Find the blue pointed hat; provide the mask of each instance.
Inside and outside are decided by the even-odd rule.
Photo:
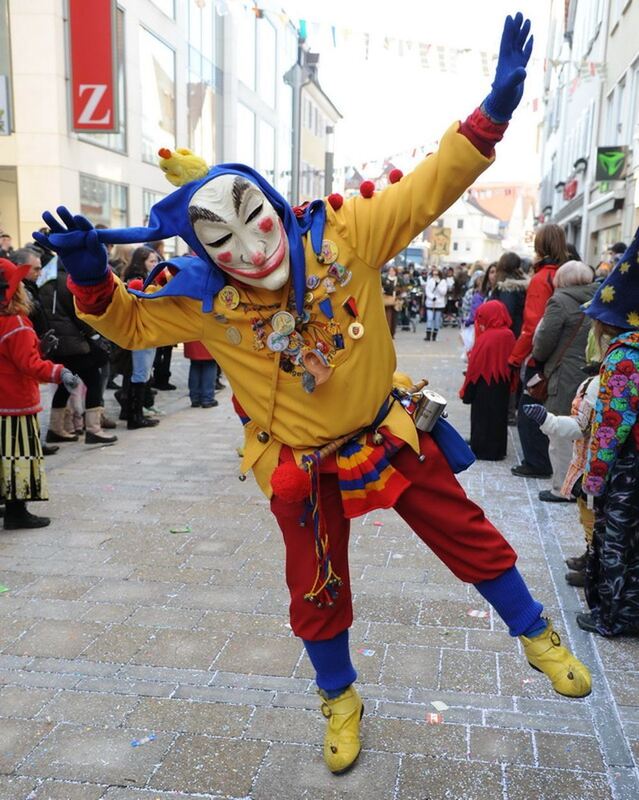
[[[186,184],[162,199],[151,208],[147,226],[118,229],[97,229],[98,238],[104,244],[135,243],[156,241],[178,235],[187,243],[196,256],[177,257],[156,267],[147,280],[145,286],[166,266],[174,267],[175,277],[158,291],[150,294],[135,290],[128,291],[149,300],[165,296],[184,296],[201,300],[203,311],[212,311],[214,297],[226,284],[226,276],[212,260],[198,239],[189,218],[188,209],[193,195],[212,179],[227,174],[238,175],[257,185],[273,206],[281,221],[288,237],[291,268],[297,314],[303,313],[306,280],[303,235],[310,231],[312,247],[318,256],[321,252],[326,213],[324,201],[316,200],[309,204],[298,217],[290,205],[262,176],[246,165],[230,163],[213,166],[204,177]]]
[[[591,302],[587,307],[583,307],[584,313],[601,322],[622,329],[627,330],[639,328],[639,228],[631,243],[615,267],[600,286]]]

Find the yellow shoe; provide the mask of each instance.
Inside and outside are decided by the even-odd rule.
[[[583,697],[590,694],[592,685],[590,671],[568,649],[561,645],[561,641],[559,636],[548,619],[547,628],[539,635],[529,638],[525,636],[520,636],[528,663],[535,669],[546,674],[550,679],[556,692],[567,697]]]
[[[322,699],[321,712],[328,722],[323,751],[325,762],[333,774],[342,774],[346,772],[353,766],[359,755],[361,748],[359,733],[360,721],[364,711],[364,707],[361,699],[354,687],[350,686],[346,691],[334,699],[327,699],[320,690]]]

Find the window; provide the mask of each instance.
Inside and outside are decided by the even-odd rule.
[[[103,180],[99,178],[81,173],[79,178],[80,182],[80,213],[88,217],[93,224],[103,224],[110,228],[126,227],[128,223],[128,189],[126,185]]]
[[[274,183],[275,173],[275,129],[265,121],[261,120],[259,124],[258,155],[256,166],[256,170],[260,173],[265,176],[270,183]]]
[[[260,96],[271,108],[275,108],[276,98],[277,72],[277,34],[275,28],[268,18],[265,16],[257,20],[257,39],[259,68],[257,72],[257,91]]]
[[[189,68],[187,90],[187,102],[189,134],[189,147],[212,165],[216,160],[216,131],[218,123],[218,117],[221,112],[216,84],[217,76],[215,61],[217,53],[215,42],[217,28],[216,23],[215,5],[213,0],[189,0]]]
[[[115,42],[117,65],[117,97],[118,119],[118,131],[113,133],[83,132],[77,134],[79,139],[100,146],[125,154],[127,148],[126,133],[126,116],[125,67],[125,44],[124,29],[125,17],[124,10],[118,7],[116,11],[115,24]]]
[[[458,246],[458,242],[453,242],[453,251],[458,251],[459,247]]]
[[[152,3],[158,8],[166,15],[172,19],[176,18],[175,17],[175,11],[174,0],[151,0]]]
[[[175,148],[175,53],[171,48],[146,29],[140,27],[140,82],[143,88],[142,97],[142,159],[150,163],[156,163],[158,149],[163,147]]]
[[[238,75],[240,80],[251,90],[255,90],[256,55],[255,51],[256,47],[256,18],[252,9],[242,9],[238,14],[238,36],[237,41],[242,43],[238,53]]]
[[[11,97],[12,89],[11,66],[11,56],[8,0],[0,0],[0,135],[9,135],[12,131]]]
[[[457,219],[457,228],[459,229],[463,229],[464,225],[464,220],[462,219]]]
[[[252,167],[255,165],[255,113],[242,103],[239,103],[237,113],[237,159],[240,163],[244,163]]]

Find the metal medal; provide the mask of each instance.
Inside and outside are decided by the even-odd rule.
[[[287,349],[289,342],[289,336],[273,331],[267,338],[266,344],[269,349],[274,352],[281,352]]]
[[[227,309],[232,310],[238,307],[240,300],[239,292],[233,286],[227,285],[222,288],[218,294],[219,299]]]
[[[323,260],[323,262],[327,264],[331,264],[337,260],[338,254],[338,249],[336,244],[332,241],[328,239],[324,239],[322,245],[321,253]]]
[[[271,326],[275,332],[286,336],[292,333],[295,329],[295,317],[289,312],[284,310],[275,313],[271,319]]]
[[[355,340],[361,339],[364,334],[365,330],[363,325],[359,322],[354,322],[349,325],[347,330],[349,337]]]
[[[234,326],[232,326],[225,330],[226,339],[232,344],[237,346],[241,343],[242,339],[242,335],[239,329]]]
[[[317,275],[309,275],[306,279],[306,285],[307,289],[312,290],[317,289],[320,284],[321,278]]]

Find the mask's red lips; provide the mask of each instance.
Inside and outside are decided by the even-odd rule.
[[[251,270],[237,269],[224,265],[219,265],[222,270],[239,278],[244,278],[259,279],[267,276],[276,270],[281,264],[284,258],[286,251],[285,240],[286,234],[282,222],[278,219],[280,231],[280,240],[276,250],[272,253],[259,270]]]

